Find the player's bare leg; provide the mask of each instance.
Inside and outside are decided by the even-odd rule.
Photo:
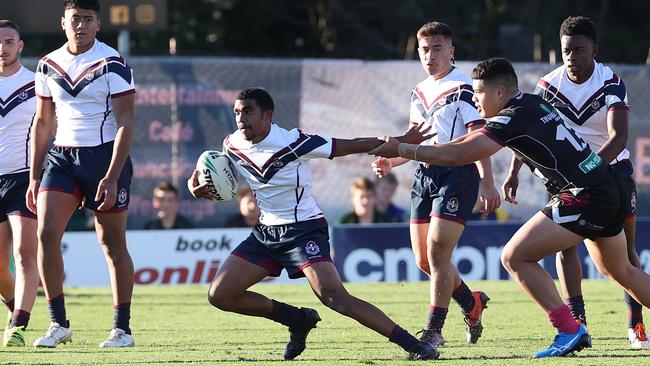
[[[626,292],[624,295],[628,310],[628,337],[632,349],[646,349],[650,348],[650,340],[647,336],[643,320],[643,306]],[[640,268],[640,260],[636,248],[636,213],[627,217],[624,222],[624,230],[626,238],[628,259],[633,266]]]
[[[558,331],[558,335],[552,345],[547,349],[537,353],[534,357],[540,357],[559,356],[591,346],[591,340],[585,327],[574,320],[568,307],[562,301],[551,276],[538,262],[542,258],[578,244],[583,238],[555,223],[539,211],[516,232],[503,249],[501,258],[503,265],[529,296],[538,303],[547,314],[551,323]]]
[[[95,226],[99,242],[103,250],[108,267],[111,283],[115,315],[113,328],[107,340],[101,343],[99,347],[126,347],[135,345],[130,328],[130,309],[134,282],[133,277],[134,270],[132,260],[128,251],[125,235],[128,211],[123,211],[115,213],[103,213],[95,210]]]
[[[415,262],[419,269],[428,275],[430,275],[430,267],[428,257],[428,251],[427,240],[429,228],[429,221],[426,222],[418,223],[411,222],[409,226],[411,243],[412,249],[414,254]]]
[[[11,228],[8,221],[0,222],[0,295],[1,299],[9,311],[13,313],[14,307],[14,278],[9,268],[10,262],[10,253],[12,246],[12,235]]]
[[[3,340],[3,346],[25,346],[24,332],[29,322],[31,312],[36,296],[39,279],[37,264],[37,242],[36,238],[37,222],[35,219],[11,214],[8,218],[12,231],[13,250],[15,261],[15,302],[14,309],[10,323],[5,330]]]
[[[388,338],[392,342],[397,344],[412,355],[416,359],[434,359],[440,356],[432,345],[419,341],[399,326],[377,307],[350,294],[345,289],[333,263],[325,261],[312,264],[303,270],[314,292],[324,305],[341,314],[356,320],[361,324]]]
[[[79,199],[73,195],[56,191],[43,191],[37,195],[38,219],[37,237],[38,241],[38,266],[41,279],[48,303],[51,321],[50,327],[44,336],[37,339],[33,345],[37,347],[55,347],[60,343],[65,343],[71,340],[72,334],[66,315],[63,288],[64,267],[61,249],[61,240],[66,226],[72,214],[79,204]]]

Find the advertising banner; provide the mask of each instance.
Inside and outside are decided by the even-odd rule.
[[[414,260],[410,244],[408,224],[382,224],[369,226],[353,225],[336,225],[331,228],[335,263],[343,280],[349,282],[380,282],[419,281],[428,278],[418,268]],[[500,257],[502,248],[519,228],[522,223],[469,222],[452,256],[452,262],[457,268],[462,278],[467,281],[482,280],[500,280],[509,278],[508,274],[501,264]],[[578,249],[585,278],[594,279],[602,278],[588,255],[584,244],[579,244]],[[650,272],[650,244],[645,240],[638,240],[637,247],[642,267],[646,272]],[[640,220],[637,224],[637,238],[643,238],[650,235],[650,220]],[[540,262],[555,279],[555,256],[551,255]]]
[[[134,276],[136,285],[201,285],[211,283],[220,267],[233,249],[251,233],[249,227],[240,229],[208,229],[133,231],[127,232],[127,243],[135,268]],[[73,233],[65,233],[62,244],[65,266],[65,286],[78,287],[97,287],[110,285],[109,276],[104,256],[94,233]],[[273,283],[289,282],[288,277],[284,271],[280,278],[269,278],[264,282]]]

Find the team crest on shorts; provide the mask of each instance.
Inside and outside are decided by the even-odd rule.
[[[307,254],[311,255],[315,255],[319,253],[320,251],[320,249],[318,245],[313,241],[309,241],[305,246],[305,250]]]
[[[119,191],[118,198],[117,196],[119,204],[123,204],[126,202],[127,198],[127,193],[125,188],[123,188]]]
[[[454,213],[454,212],[458,211],[459,207],[459,202],[457,198],[453,197],[447,202],[446,208],[450,213]]]

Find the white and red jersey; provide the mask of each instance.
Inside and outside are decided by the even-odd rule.
[[[229,157],[238,173],[244,177],[254,193],[261,211],[260,222],[265,225],[283,225],[325,217],[312,196],[311,171],[308,160],[314,158],[332,158],[334,147],[332,138],[315,135],[308,135],[297,129],[287,130],[272,123],[270,134],[256,145],[244,139],[240,131],[236,131],[225,138],[223,148],[224,153]]]
[[[474,92],[469,78],[454,67],[451,72],[443,78],[436,80],[431,76],[418,84],[411,93],[410,124],[419,124],[424,122],[425,127],[432,126],[432,131],[438,134],[422,144],[427,145],[448,142],[466,134],[470,126],[475,123],[484,124],[484,120],[480,116],[472,100]]]
[[[30,130],[36,108],[34,78],[34,73],[22,66],[17,73],[7,77],[0,76],[0,175],[28,171],[30,158]]]
[[[556,107],[562,117],[590,146],[593,151],[597,152],[609,138],[607,123],[607,113],[612,110],[629,110],[625,85],[622,80],[608,67],[594,61],[594,70],[590,78],[582,84],[576,84],[570,80],[564,66],[559,67],[541,78],[534,92]],[[615,163],[621,160],[628,159],[630,155],[628,150],[624,149],[611,163]]]
[[[39,62],[35,79],[36,93],[39,98],[54,100],[57,125],[57,130],[54,143],[59,146],[80,147],[88,147],[97,146],[114,140],[117,132],[117,127],[111,99],[133,93],[135,89],[132,70],[116,50],[95,39],[93,47],[83,54],[75,55],[68,52],[66,44],[42,58]]]

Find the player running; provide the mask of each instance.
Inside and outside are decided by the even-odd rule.
[[[326,306],[353,319],[384,336],[404,349],[416,360],[436,359],[440,355],[432,345],[418,340],[395,323],[378,308],[349,294],[343,286],[329,253],[328,224],[311,194],[311,173],[308,160],[315,158],[330,158],[368,151],[382,142],[374,138],[346,140],[306,134],[296,129],[289,131],[271,122],[275,105],[270,95],[260,87],[241,90],[235,101],[234,110],[238,130],[225,138],[223,150],[254,192],[261,211],[260,224],[254,227],[252,234],[233,250],[221,268],[209,291],[209,303],[222,310],[270,319],[289,327],[290,337],[284,353],[285,360],[292,360],[302,353],[306,346],[306,337],[321,319],[315,309],[300,308],[268,298],[247,288],[270,276],[279,276],[284,267],[291,278],[306,277],[315,294]],[[188,188],[196,198],[210,198],[211,194],[206,184],[199,185],[197,170],[188,181]],[[420,143],[424,137],[415,127],[409,130],[401,139]]]
[[[37,225],[36,216],[26,208],[25,195],[29,182],[29,159],[30,129],[36,108],[34,82],[34,73],[23,67],[19,61],[19,56],[24,46],[18,26],[10,20],[0,20],[0,295],[12,314],[9,323],[4,329],[3,346],[25,346],[24,335],[37,292],[38,281],[36,229]],[[15,283],[9,268],[9,256],[13,244],[16,273]]]
[[[461,308],[467,325],[467,342],[476,343],[482,333],[483,327],[481,320],[483,310],[487,307],[488,296],[480,291],[472,292],[460,277],[458,272],[451,262],[451,257],[476,202],[480,184],[480,197],[485,211],[490,212],[499,207],[500,199],[494,184],[490,159],[489,157],[477,162],[470,161],[465,165],[451,168],[420,163],[415,173],[415,180],[411,193],[412,203],[410,225],[410,234],[412,247],[418,267],[430,276],[430,303],[428,317],[420,338],[438,347],[444,344],[442,332],[451,297],[455,300]],[[452,30],[444,23],[432,22],[424,25],[417,32],[420,60],[428,77],[416,86],[411,95],[411,106],[410,123],[430,126],[437,135],[422,144],[429,145],[451,141],[471,131],[482,127],[484,123],[472,101],[473,92],[470,79],[452,65],[454,52]],[[375,173],[380,177],[386,176],[392,168],[406,163],[409,159],[399,158],[388,159],[380,158],[372,163]]]
[[[508,147],[539,176],[546,182],[547,189],[553,196],[549,203],[518,230],[506,245],[502,253],[502,264],[524,290],[545,310],[553,326],[559,331],[550,347],[535,354],[535,358],[562,356],[592,345],[586,326],[576,322],[559,295],[551,277],[538,262],[546,256],[575,246],[584,240],[590,255],[599,271],[617,282],[642,304],[650,305],[650,276],[631,264],[626,254],[626,244],[622,229],[629,202],[626,188],[622,178],[567,125],[553,106],[537,95],[519,93],[516,73],[508,60],[494,58],[481,62],[473,71],[474,100],[482,116],[490,118],[484,128],[449,143],[427,146],[401,144],[393,138],[383,138],[389,142],[371,152],[386,157],[398,156],[445,166],[458,166],[492,155],[504,146]]]
[[[629,210],[623,226],[627,242],[627,251],[630,262],[636,267],[640,267],[640,261],[635,246],[636,208],[636,187],[632,177],[633,167],[629,159],[631,153],[625,148],[627,141],[629,108],[627,102],[626,88],[622,80],[610,68],[594,61],[598,50],[595,24],[587,17],[568,17],[561,25],[560,32],[563,60],[564,64],[540,79],[535,92],[556,107],[564,121],[576,131],[589,145],[601,157],[622,175],[628,190]],[[586,314],[581,290],[582,268],[575,246],[557,254],[556,263],[558,276],[565,296],[565,301],[571,310],[573,318],[586,325]],[[650,348],[650,341],[647,336],[643,322],[642,306],[625,291],[624,296],[628,311],[628,335],[632,349]],[[505,181],[502,190],[507,201],[516,203],[517,175],[522,163],[513,158],[509,174]]]
[[[100,6],[97,0],[64,0],[65,13],[61,20],[68,42],[39,61],[36,77],[37,110],[34,121],[30,183],[26,198],[28,207],[38,215],[39,269],[48,304],[51,323],[45,334],[34,342],[35,347],[53,347],[72,340],[72,329],[66,315],[63,288],[64,267],[61,250],[61,241],[67,222],[81,203],[95,212],[95,228],[108,265],[114,302],[115,322],[107,340],[101,343],[99,347],[123,347],[135,345],[129,324],[133,281],[133,264],[127,248],[125,234],[132,167],[129,156],[134,128],[134,83],[131,69],[116,51],[95,38],[100,25],[99,14]],[[41,174],[50,136],[57,124],[54,146],[47,154],[47,164],[41,179]]]

